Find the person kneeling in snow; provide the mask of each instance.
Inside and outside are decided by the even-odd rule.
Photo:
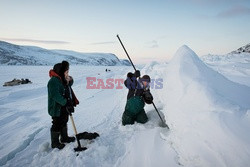
[[[51,138],[51,147],[60,149],[64,148],[65,145],[62,143],[68,143],[73,142],[75,141],[75,137],[69,137],[67,131],[67,124],[68,120],[69,112],[74,112],[74,106],[75,106],[80,103],[79,102],[74,93],[71,87],[73,83],[73,78],[68,75],[69,69],[69,64],[66,60],[61,63],[57,63],[59,64],[54,65],[53,70],[49,70],[49,76],[51,77],[47,85],[48,91],[48,112],[51,117],[52,117]],[[59,137],[61,134],[60,143],[59,141]]]
[[[122,124],[125,125],[130,124],[134,124],[135,121],[139,123],[145,123],[149,120],[146,114],[144,109],[145,103],[150,104],[153,102],[153,97],[151,93],[150,92],[150,78],[148,75],[144,75],[141,79],[140,76],[140,71],[136,70],[134,74],[130,72],[127,74],[127,78],[124,82],[125,85],[129,90],[127,97],[127,102],[125,108],[125,110],[122,116]],[[139,80],[136,79],[139,77]]]

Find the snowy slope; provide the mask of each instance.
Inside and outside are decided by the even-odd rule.
[[[128,65],[128,64],[121,61],[116,57],[116,55],[109,53],[83,53],[71,51],[63,50],[49,50],[38,47],[32,46],[22,46],[11,44],[6,42],[0,41],[0,64],[5,65],[52,65],[56,63],[63,61],[61,60],[66,60],[70,62],[70,64],[84,65],[107,66],[124,65]]]
[[[161,92],[162,99],[165,105],[164,110],[165,115],[172,131],[170,135],[170,139],[174,148],[179,156],[179,162],[184,166],[249,166],[250,162],[249,158],[250,154],[250,136],[248,132],[250,125],[250,88],[233,82],[227,79],[217,72],[206,66],[190,48],[183,46],[178,50],[168,66],[163,77],[166,78],[165,91]]]
[[[211,166],[231,166],[244,167],[250,165],[250,136],[249,132],[250,124],[250,87],[233,82],[218,72],[209,67],[187,46],[182,46],[176,53],[173,59],[168,63],[161,63],[153,62],[145,66],[141,71],[142,75],[146,73],[155,79],[162,78],[163,82],[163,89],[151,89],[157,107],[169,126],[171,130],[159,127],[160,120],[152,105],[146,105],[145,109],[150,120],[145,125],[137,124],[130,126],[121,126],[121,117],[125,107],[127,91],[123,85],[123,89],[86,89],[86,77],[93,76],[104,79],[110,78],[125,79],[127,72],[133,71],[133,67],[110,67],[111,72],[105,72],[106,67],[95,67],[71,66],[70,73],[75,79],[73,87],[80,102],[73,116],[79,132],[88,131],[98,131],[101,136],[91,143],[82,139],[81,144],[89,148],[77,155],[73,150],[77,143],[68,143],[63,150],[51,149],[49,131],[51,124],[51,119],[47,113],[47,86],[49,66],[0,66],[0,73],[1,83],[16,78],[28,78],[34,83],[27,85],[23,85],[11,87],[0,87],[0,141],[0,166],[86,166],[90,167],[101,166],[107,167],[114,166],[120,167],[131,166],[159,167],[170,166],[204,167]],[[69,120],[69,134],[73,136],[73,129]],[[233,70],[228,65],[228,71]]]
[[[121,61],[123,65],[130,66],[131,66],[131,62],[130,64],[129,60],[125,59],[120,59],[120,61]]]
[[[207,63],[211,64],[214,63],[249,63],[250,61],[250,53],[235,53],[231,52],[231,53],[224,55],[210,55],[212,54],[206,55],[201,57],[201,59]]]
[[[249,86],[250,86],[250,82],[248,78],[250,74],[250,70],[249,66],[250,60],[250,44],[247,45],[242,47],[225,55],[211,55],[211,54],[203,56],[201,58],[207,65],[225,76],[229,79],[235,82]]]

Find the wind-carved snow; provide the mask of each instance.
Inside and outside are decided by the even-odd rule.
[[[205,65],[191,49],[186,46],[182,46],[176,53],[174,57],[168,65],[165,74],[164,91],[160,92],[165,105],[164,112],[172,132],[170,136],[173,146],[179,155],[179,162],[185,166],[248,166],[250,162],[249,158],[250,154],[250,140],[250,136],[248,132],[250,125],[247,116],[247,111],[250,107],[250,88],[246,86],[235,83],[227,79],[223,76]]]

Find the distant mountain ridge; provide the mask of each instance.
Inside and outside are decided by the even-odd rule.
[[[211,63],[220,62],[237,63],[250,63],[250,43],[236,50],[224,55],[215,55],[209,54],[201,57],[201,59],[205,62],[210,64]]]
[[[60,62],[63,60],[67,60],[70,64],[79,65],[102,66],[123,66],[123,65],[127,66],[131,65],[128,60],[120,60],[115,54],[109,53],[83,53],[67,50],[50,50],[34,46],[23,46],[17,45],[2,41],[0,41],[0,64],[3,65],[52,65],[56,63]]]
[[[246,45],[242,47],[241,47],[235,51],[231,52],[233,54],[246,53],[250,53],[250,43]]]

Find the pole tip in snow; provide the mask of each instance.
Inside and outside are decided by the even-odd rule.
[[[160,122],[159,125],[161,127],[169,129],[169,126],[164,122]]]

